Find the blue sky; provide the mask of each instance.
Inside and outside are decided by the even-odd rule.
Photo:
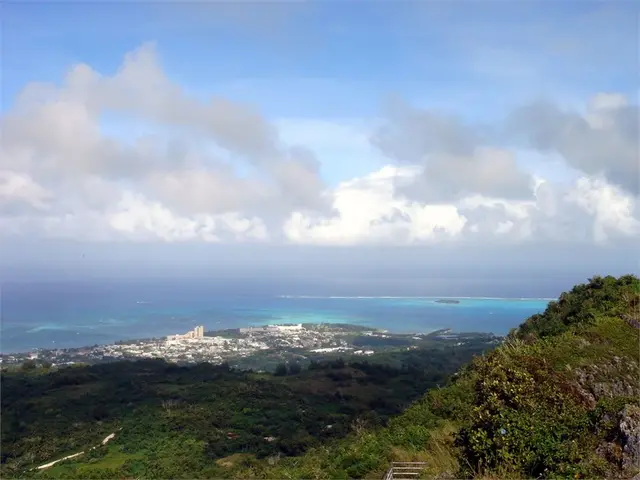
[[[214,91],[232,98],[258,103],[267,115],[291,117],[361,117],[377,113],[383,96],[399,92],[419,103],[466,110],[469,116],[499,115],[504,106],[540,94],[581,97],[606,88],[625,93],[633,90],[631,71],[637,72],[637,48],[628,39],[637,38],[637,7],[631,2],[560,1],[556,2],[491,2],[467,0],[462,2],[352,1],[298,2],[243,2],[236,6],[223,2],[14,2],[3,4],[3,108],[10,104],[17,91],[27,82],[60,80],[71,63],[86,62],[99,72],[111,73],[121,64],[123,54],[148,41],[155,42],[169,76],[192,90],[207,95]],[[468,110],[469,101],[476,107]]]
[[[343,119],[347,122],[379,115],[386,97],[399,94],[414,105],[456,112],[471,121],[486,122],[501,119],[510,108],[543,95],[574,106],[599,90],[633,94],[637,77],[637,41],[637,7],[631,2],[549,1],[541,2],[473,1],[449,2],[387,1],[353,2],[348,0],[312,2],[138,2],[11,2],[3,5],[3,62],[2,107],[5,112],[22,87],[32,81],[60,82],[70,65],[85,62],[98,72],[111,75],[120,65],[125,54],[147,41],[155,43],[167,76],[203,99],[213,94],[256,105],[270,118]],[[330,183],[367,172],[369,159],[353,157],[347,164],[334,152],[325,152],[324,173]],[[106,127],[124,132],[132,127],[119,119],[110,119]],[[364,152],[374,165],[380,161],[373,152]]]

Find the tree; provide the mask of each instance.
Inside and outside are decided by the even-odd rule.
[[[292,375],[296,375],[302,372],[302,368],[300,364],[296,362],[297,363],[294,363],[289,366],[289,374]]]
[[[339,357],[339,358],[331,362],[331,368],[337,369],[341,369],[345,367],[345,362],[343,358],[341,357]]]
[[[24,361],[21,367],[22,370],[25,371],[31,371],[35,370],[37,366],[35,361],[33,360],[28,360]]]
[[[308,366],[308,370],[316,370],[322,368],[322,365],[316,360],[311,360],[310,364]]]
[[[287,367],[285,363],[281,363],[277,365],[274,374],[276,376],[286,376],[288,371]]]

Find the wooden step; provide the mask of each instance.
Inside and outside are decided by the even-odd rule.
[[[384,480],[417,480],[426,467],[426,462],[392,462],[391,466],[385,475]]]

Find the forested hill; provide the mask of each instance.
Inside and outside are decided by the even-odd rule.
[[[338,360],[287,376],[235,372],[223,366],[181,367],[154,361],[75,368],[47,374],[17,373],[3,376],[2,477],[79,478],[381,478],[392,461],[426,461],[423,478],[632,478],[640,461],[640,337],[638,303],[640,279],[629,275],[618,278],[598,277],[563,294],[541,314],[533,316],[512,332],[501,346],[482,355],[472,349],[406,352],[412,357],[395,367]],[[29,468],[79,451],[82,445],[87,453],[39,472]],[[107,444],[88,450],[112,432],[116,434]],[[445,377],[457,370],[445,387]],[[404,410],[408,401],[419,399]]]

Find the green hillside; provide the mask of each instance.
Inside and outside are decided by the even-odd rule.
[[[3,379],[3,477],[78,478],[381,478],[392,461],[426,461],[424,478],[630,478],[640,470],[640,345],[639,312],[640,280],[632,276],[596,278],[563,294],[542,313],[531,317],[511,333],[503,345],[471,360],[472,351],[461,355],[452,351],[418,353],[424,361],[399,368],[331,363],[289,377],[244,373],[203,365],[179,374],[181,367],[149,362],[128,365],[129,373],[105,383],[110,366],[44,375],[17,374]],[[76,451],[118,429],[114,440],[84,455],[41,472],[29,472],[26,467]],[[464,360],[465,365],[445,385],[443,378]],[[69,421],[69,415],[78,415],[82,430]],[[15,396],[7,403],[4,398],[7,387]],[[93,410],[85,409],[86,399],[93,399]],[[407,401],[418,399],[401,413]],[[118,388],[119,396],[105,389]],[[64,401],[65,417],[59,415]],[[267,434],[277,439],[265,442]]]
[[[640,373],[639,369],[640,331],[637,327],[640,281],[631,275],[616,279],[596,277],[564,294],[541,314],[533,316],[512,332],[505,344],[461,369],[446,388],[432,390],[383,429],[360,431],[347,440],[329,447],[316,449],[300,458],[283,460],[277,465],[264,469],[249,466],[233,473],[238,478],[381,478],[391,461],[423,461],[427,463],[424,478],[577,478],[612,477],[629,478],[640,470]]]

